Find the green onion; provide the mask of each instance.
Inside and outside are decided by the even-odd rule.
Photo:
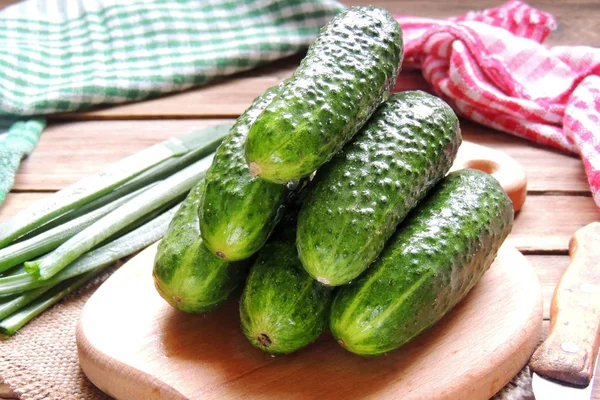
[[[106,267],[118,260],[134,253],[148,246],[163,237],[179,205],[173,207],[156,218],[112,242],[95,250],[90,251],[46,282],[35,282],[32,289],[20,295],[4,299],[0,306],[0,332],[11,335],[36,316],[71,292]],[[37,287],[38,283],[42,283],[46,286]],[[36,298],[40,299],[32,303]]]
[[[60,216],[18,239],[20,240],[29,238],[54,227],[60,225],[91,211],[103,205],[114,201],[132,192],[159,180],[162,180],[182,169],[214,152],[225,136],[229,131],[234,122],[222,124],[208,127],[183,137],[187,147],[194,149],[181,156],[171,158],[146,170],[121,186],[99,198],[85,204],[80,207]]]
[[[53,287],[52,285],[48,285],[34,290],[28,291],[18,295],[16,295],[1,302],[0,303],[0,320],[4,319],[18,310],[22,308],[33,301]]]
[[[42,280],[37,276],[27,273],[23,265],[16,268],[9,274],[0,277],[0,302],[5,297],[9,297],[17,293],[48,285],[54,285],[62,281],[86,272],[88,269],[100,266],[99,262],[105,260],[104,256],[110,256],[109,261],[115,261],[119,259],[118,255],[123,254],[122,257],[129,255],[129,247],[122,242],[126,240],[135,246],[152,243],[148,238],[152,239],[158,237],[156,231],[156,224],[162,224],[167,216],[162,215],[168,210],[178,206],[185,196],[180,197],[164,206],[146,215],[104,241],[98,247],[117,240],[145,224],[144,232],[137,231],[137,237],[128,236],[124,239],[104,248],[99,259],[94,252],[86,253],[82,258],[78,259],[56,275],[48,280]],[[35,261],[40,261],[49,255],[46,255]],[[154,225],[149,223],[156,219]]]
[[[181,195],[186,193],[201,179],[212,162],[212,156],[198,161],[161,182],[105,216],[70,239],[40,261],[25,262],[25,267],[28,273],[38,275],[43,279],[48,279],[57,273],[81,255],[144,215],[156,209]]]
[[[0,274],[0,278],[7,276],[18,274],[25,273],[25,270],[24,265],[21,265],[14,267],[7,270]]]
[[[84,179],[52,195],[33,206],[23,211],[0,225],[0,248],[7,246],[21,236],[49,222],[58,217],[99,198],[130,181],[154,166],[160,171],[159,164],[172,158],[184,155],[195,149],[206,147],[203,151],[213,151],[227,132],[214,127],[209,134],[203,132],[195,132],[180,138],[173,138],[139,152],[112,165],[102,172]],[[128,190],[132,191],[148,183],[145,177],[131,186]],[[98,207],[111,201],[107,198],[93,206]],[[169,171],[173,169],[173,162],[167,165]],[[78,214],[73,214],[69,219],[74,218]]]
[[[14,266],[48,252],[56,248],[67,240],[105,215],[119,207],[146,190],[145,187],[133,193],[131,193],[104,206],[70,221],[64,224],[53,228],[27,240],[21,241],[4,248],[0,250],[0,273]]]
[[[4,319],[0,321],[0,333],[7,335],[12,335],[23,326],[34,318],[53,305],[77,289],[94,276],[97,271],[93,271],[80,277],[67,281],[63,282],[42,295],[37,299]]]
[[[176,209],[177,205],[136,229],[94,250],[87,252],[58,273],[49,279],[43,280],[31,274],[23,273],[0,278],[0,295],[10,295],[52,284],[83,274],[91,270],[104,267],[145,247],[162,238]]]

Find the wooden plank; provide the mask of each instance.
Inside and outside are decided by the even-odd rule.
[[[77,121],[52,123],[44,132],[36,150],[22,164],[17,175],[14,189],[19,191],[30,190],[57,190],[86,176],[99,171],[111,163],[153,144],[170,137],[182,135],[209,125],[221,123],[228,120],[209,119],[194,120],[130,121]],[[538,193],[551,192],[588,193],[589,189],[580,159],[559,152],[540,147],[527,141],[483,128],[479,125],[463,121],[463,130],[465,139],[504,151],[513,157],[523,165],[528,176],[528,190]]]
[[[2,9],[17,2],[21,0],[0,0],[0,9]]]
[[[528,253],[539,252],[566,253],[569,241],[574,232],[588,223],[600,220],[600,214],[591,197],[583,196],[549,195],[529,195],[522,209],[516,217],[513,229],[507,240],[520,250]]]
[[[549,319],[550,314],[549,311],[551,299],[556,285],[564,272],[570,261],[570,257],[567,255],[527,255],[526,257],[535,271],[541,283],[544,308],[543,314],[545,319]]]
[[[528,179],[528,189],[529,193],[564,192],[576,194],[586,194],[590,191],[589,186],[582,162],[578,156],[570,154],[517,137],[485,127],[481,125],[463,119],[460,124],[464,140],[468,140],[503,151],[517,160],[525,169]]]
[[[1,383],[0,384],[0,399],[4,400],[5,399],[18,399],[18,396],[10,389],[8,385]]]
[[[0,223],[4,222],[9,218],[16,214],[20,211],[40,200],[48,195],[48,193],[9,193],[6,198],[5,202],[0,208]]]

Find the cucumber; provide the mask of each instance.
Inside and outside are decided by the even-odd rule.
[[[283,354],[295,351],[313,342],[327,327],[332,294],[330,290],[316,282],[303,270],[296,251],[293,234],[289,237],[286,232],[295,232],[295,226],[291,229],[283,229],[284,240],[270,240],[260,252],[256,261],[252,267],[241,298],[240,305],[241,326],[244,334],[253,346],[272,354]]]
[[[205,183],[203,179],[188,195],[174,216],[163,240],[159,243],[153,270],[153,275],[156,288],[160,295],[172,306],[184,312],[194,313],[209,312],[225,301],[232,292],[243,282],[247,275],[248,263],[244,262],[229,262],[221,259],[212,254],[204,244],[200,235],[198,211],[202,199]]]
[[[511,230],[513,219],[512,202],[492,175],[469,169],[450,173],[409,216],[389,242],[380,257],[367,272],[352,284],[341,288],[333,301],[330,319],[330,327],[335,338],[345,349],[360,355],[377,355],[396,349],[433,325],[454,307],[471,289],[493,262],[499,248]]]
[[[379,104],[387,98],[395,83],[403,56],[402,32],[400,26],[386,10],[373,7],[353,7],[339,14],[321,31],[293,76],[286,80],[280,92],[261,114],[250,130],[246,146],[246,157],[253,175],[272,182],[283,183],[309,175],[332,157],[359,130]]]
[[[449,170],[456,156],[461,140],[461,136],[457,117],[449,106],[439,98],[420,91],[410,91],[393,95],[379,107],[367,123],[348,145],[328,163],[318,170],[311,189],[298,217],[298,229],[297,244],[300,258],[307,272],[323,284],[335,286],[347,283],[361,274],[375,260],[398,225],[408,213]]]
[[[258,116],[277,94],[279,87],[273,87],[255,99],[251,105],[238,119],[216,153],[212,164],[206,175],[206,186],[203,203],[200,209],[200,231],[206,245],[214,254],[223,259],[230,261],[246,259],[260,249],[276,224],[285,196],[285,186],[276,184],[252,177],[245,159],[244,145],[250,128]]]

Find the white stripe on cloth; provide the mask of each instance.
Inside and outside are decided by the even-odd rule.
[[[443,20],[437,20],[400,16],[396,17],[403,28],[405,40],[405,56],[412,67],[419,67],[435,91],[449,101],[460,114],[484,125],[566,151],[581,155],[595,203],[600,209],[600,76],[600,49],[581,46],[546,48],[541,43],[556,26],[553,16],[514,0],[499,7]]]

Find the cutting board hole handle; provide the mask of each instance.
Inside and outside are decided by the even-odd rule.
[[[473,160],[468,160],[465,166],[466,168],[470,168],[479,170],[485,172],[489,174],[493,174],[500,169],[500,165],[496,162],[492,160],[486,159],[471,159]]]

